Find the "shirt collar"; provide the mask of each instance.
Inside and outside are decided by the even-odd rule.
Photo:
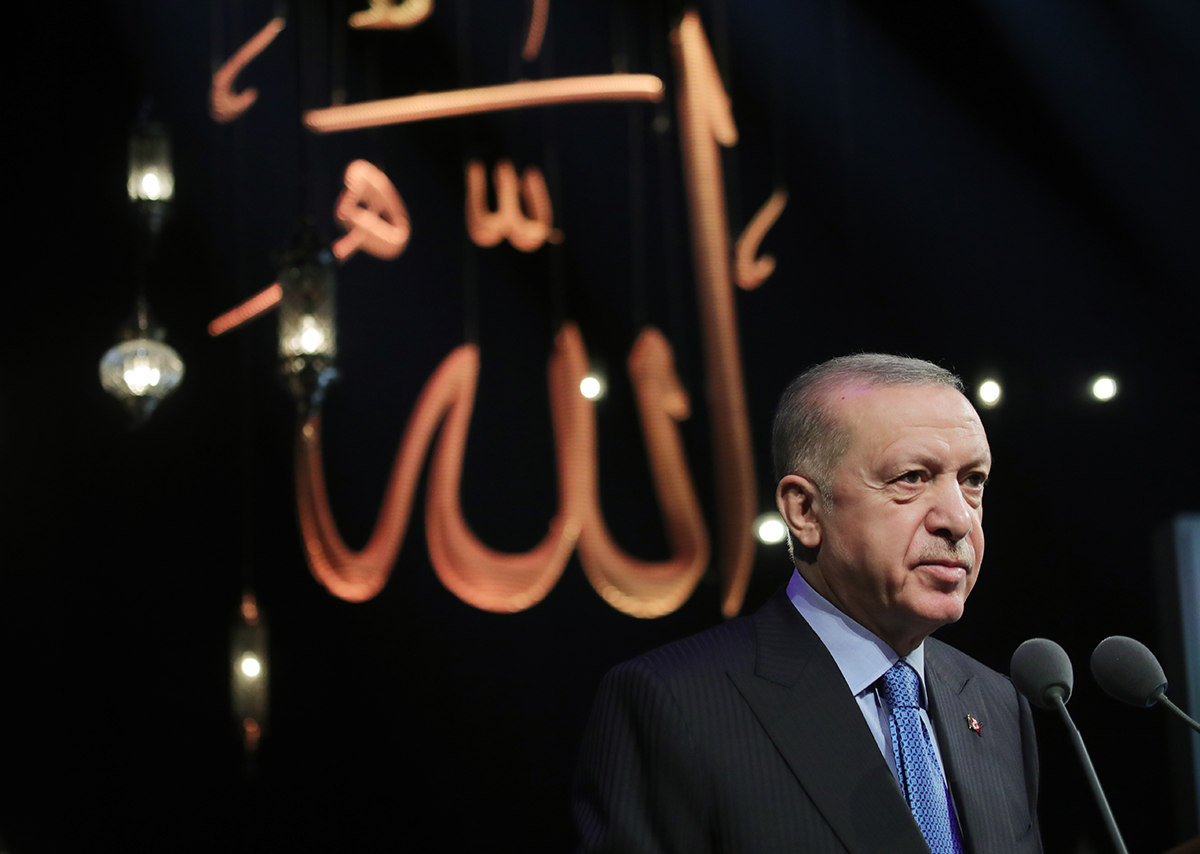
[[[834,606],[812,588],[796,568],[785,592],[796,609],[816,633],[834,659],[852,693],[857,697],[871,689],[899,658],[890,646]],[[904,658],[920,676],[922,706],[926,705],[924,678],[923,642]]]

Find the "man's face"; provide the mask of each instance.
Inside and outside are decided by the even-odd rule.
[[[959,620],[983,558],[982,499],[991,459],[985,432],[976,412],[960,392],[941,386],[887,386],[874,388],[843,388],[830,392],[837,416],[851,434],[851,444],[830,485],[832,503],[817,499],[814,510],[820,538],[815,570],[825,589],[818,592],[904,655],[937,627]]]

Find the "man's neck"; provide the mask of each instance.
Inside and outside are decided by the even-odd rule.
[[[832,585],[828,584],[818,565],[796,560],[796,567],[801,576],[813,590],[835,608],[889,646],[901,658],[905,657],[918,647],[933,630],[913,633],[911,629],[890,631],[888,627],[877,625],[866,614],[860,613],[844,604],[845,597],[840,597]]]

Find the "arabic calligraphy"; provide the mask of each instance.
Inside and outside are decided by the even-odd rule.
[[[320,417],[318,413],[301,422],[297,435],[295,467],[298,515],[308,564],[312,575],[336,597],[353,602],[365,601],[377,595],[387,581],[405,535],[410,517],[417,478],[433,435],[446,411],[458,400],[467,384],[473,389],[479,354],[474,345],[462,345],[450,353],[426,383],[410,416],[391,473],[374,529],[364,549],[352,552],[340,537],[328,503],[320,446]]]
[[[351,602],[371,599],[386,585],[410,522],[416,485],[426,456],[431,455],[425,520],[428,551],[436,575],[451,592],[473,607],[499,612],[523,611],[544,598],[560,577],[572,552],[577,551],[589,584],[614,608],[637,617],[656,617],[675,611],[689,598],[714,553],[681,442],[679,423],[690,416],[690,401],[675,371],[670,343],[655,328],[643,328],[627,360],[654,487],[672,556],[648,562],[629,555],[611,537],[600,503],[597,428],[593,404],[578,391],[589,361],[578,326],[566,322],[557,334],[547,370],[558,484],[558,507],[541,542],[525,553],[498,552],[477,539],[463,515],[461,500],[462,467],[480,368],[479,348],[468,343],[451,351],[428,379],[409,416],[370,539],[359,552],[349,549],[339,535],[325,488],[318,411],[298,423],[295,452],[297,507],[309,570],[333,595]],[[721,578],[723,615],[732,617],[740,610],[751,570],[756,489],[732,287],[757,288],[775,271],[775,258],[757,252],[787,203],[786,191],[777,189],[746,226],[731,253],[719,146],[735,146],[739,132],[698,14],[689,9],[670,34],[679,87],[677,109],[702,334],[716,486],[717,545],[714,562]],[[660,102],[664,92],[660,78],[643,74],[613,74],[530,81],[402,97],[306,111],[302,121],[313,133],[328,133],[532,107],[603,101]],[[519,176],[512,160],[500,159],[493,168],[496,209],[487,204],[487,169],[480,159],[466,163],[464,215],[468,237],[483,248],[506,241],[524,253],[561,240],[545,179],[538,167],[526,166]],[[348,164],[333,215],[347,232],[331,248],[341,262],[361,251],[382,259],[396,259],[409,244],[412,222],[399,192],[385,173],[364,159]],[[215,121],[231,122],[254,102],[256,91],[231,92],[237,73],[269,44],[284,24],[276,18],[237,52],[213,77],[212,110]],[[370,9],[351,15],[350,26],[381,29],[415,26],[432,12],[432,0],[370,0]],[[221,335],[278,306],[281,284],[275,283],[209,323],[210,335]],[[529,27],[522,53],[527,62],[537,57],[546,30],[549,0],[531,0]]]
[[[522,58],[527,62],[532,62],[539,54],[545,34],[549,9],[549,0],[531,0],[530,20],[525,42],[522,49]]]
[[[553,214],[549,193],[543,175],[536,167],[526,166],[519,180],[514,165],[510,160],[500,160],[492,171],[497,203],[496,211],[489,210],[487,202],[486,171],[482,162],[472,159],[467,165],[465,215],[467,231],[472,241],[481,247],[493,247],[505,239],[522,252],[533,252],[547,242],[558,243],[562,238],[561,232],[552,228]],[[528,217],[522,210],[522,201],[529,213]]]
[[[462,515],[460,489],[463,461],[479,366],[478,351],[472,349],[470,361],[464,357],[459,395],[447,414],[432,460],[427,494],[426,533],[428,551],[437,576],[448,589],[465,602],[483,610],[509,612],[525,610],[543,599],[557,582],[578,540],[585,499],[581,476],[585,464],[579,437],[591,404],[570,383],[570,367],[578,358],[578,331],[567,323],[557,336],[548,371],[558,482],[559,507],[542,542],[528,552],[517,554],[495,552],[476,538]]]
[[[594,408],[583,425],[580,451],[587,464],[581,473],[587,500],[582,504],[582,530],[577,548],[585,574],[596,591],[617,610],[641,618],[658,617],[675,611],[689,598],[707,566],[710,554],[708,533],[689,472],[678,425],[690,412],[689,400],[675,372],[671,347],[659,330],[648,327],[641,332],[630,353],[626,366],[634,387],[643,435],[658,500],[673,556],[666,561],[650,562],[630,557],[614,543],[605,524],[600,504]],[[568,382],[576,390],[588,367],[581,342],[568,350],[575,353]],[[565,328],[563,334],[579,334],[572,328]]]
[[[388,177],[377,167],[365,160],[356,160],[348,165],[344,174],[344,188],[335,205],[335,216],[347,231],[346,235],[333,243],[332,252],[340,261],[344,261],[360,250],[385,260],[398,257],[407,245],[411,231],[409,217],[399,193]]]
[[[589,102],[620,101],[659,102],[663,95],[663,83],[657,76],[645,74],[608,74],[520,82],[434,93],[419,94],[341,106],[334,106],[306,111],[303,118],[305,126],[318,134],[525,108]]]
[[[425,20],[433,11],[433,0],[405,0],[396,6],[392,0],[370,0],[368,9],[351,14],[348,20],[349,26],[356,29],[408,29],[416,26]]]
[[[426,514],[426,544],[437,576],[448,589],[465,602],[487,611],[508,612],[523,610],[542,600],[557,581],[576,547],[590,583],[614,608],[641,618],[674,612],[690,595],[708,563],[708,535],[688,471],[676,422],[687,416],[688,402],[674,373],[669,345],[657,330],[644,329],[629,358],[649,460],[674,557],[662,562],[640,561],[625,554],[611,539],[600,508],[596,456],[596,428],[593,404],[579,392],[579,382],[587,371],[588,358],[578,326],[567,322],[557,335],[548,370],[560,505],[541,543],[525,553],[502,553],[489,548],[474,535],[462,514],[460,493],[463,461],[479,370],[479,348],[464,344],[450,353],[427,382],[408,420],[372,535],[361,552],[350,551],[338,533],[324,485],[319,415],[309,416],[298,430],[296,468],[297,501],[303,537],[312,573],[332,594],[349,601],[363,601],[376,595],[386,583],[406,533],[422,462],[441,425],[430,467]]]
[[[276,282],[210,322],[207,329],[210,336],[217,337],[238,327],[275,308],[282,299],[282,285]]]
[[[285,18],[277,17],[269,22],[214,73],[210,93],[210,113],[213,119],[220,123],[232,122],[247,110],[257,100],[258,94],[256,88],[248,88],[240,93],[234,93],[231,88],[236,77],[244,67],[267,47],[283,29],[286,23]]]
[[[715,474],[718,535],[716,562],[722,585],[722,612],[729,618],[740,611],[752,566],[753,554],[752,523],[755,511],[756,487],[731,278],[724,184],[718,145],[729,147],[738,141],[730,105],[697,12],[688,10],[670,36],[680,86],[677,104],[694,263],[703,338]]]
[[[735,243],[735,279],[738,286],[745,290],[751,290],[760,286],[774,271],[776,264],[774,257],[770,255],[756,257],[763,238],[778,219],[786,205],[788,196],[787,191],[781,188],[776,189],[747,225]]]

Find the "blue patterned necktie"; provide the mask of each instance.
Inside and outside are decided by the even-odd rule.
[[[950,804],[949,794],[929,736],[919,714],[919,675],[906,661],[898,660],[884,675],[884,695],[890,710],[889,720],[892,745],[901,784],[913,814],[933,854],[962,854],[959,829]]]

